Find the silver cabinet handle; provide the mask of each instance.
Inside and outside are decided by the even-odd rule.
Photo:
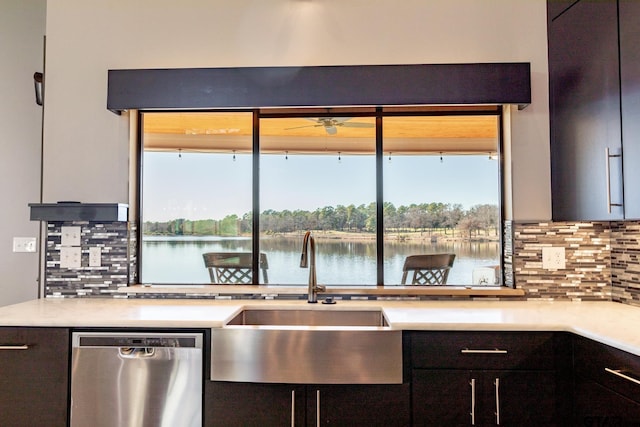
[[[475,382],[476,380],[472,378],[469,384],[470,384],[471,388],[471,413],[470,411],[471,419],[471,425],[475,425]]]
[[[321,423],[320,410],[320,390],[317,390],[316,395],[316,426],[319,427],[320,427]]]
[[[0,346],[0,350],[27,350],[29,349],[29,345],[25,344],[21,345],[2,345]]]
[[[623,374],[621,370],[616,370],[608,368],[605,368],[605,371],[624,379],[634,383],[640,385],[640,380],[631,377],[627,375]]]
[[[507,354],[508,352],[507,350],[497,349],[470,349],[466,348],[459,351],[463,354]]]
[[[496,411],[495,416],[496,414],[496,425],[500,425],[500,404],[499,389],[500,379],[496,378],[494,382],[495,388]]]
[[[615,155],[610,154],[610,148],[606,146],[605,150],[606,164],[605,170],[606,176],[606,185],[607,207],[608,213],[611,214],[612,210],[612,206],[616,206],[619,207],[624,205],[618,203],[611,203],[611,188],[610,165],[610,158],[619,158],[622,156],[619,154],[613,154]]]
[[[295,390],[292,390],[291,393],[291,427],[295,427]]]

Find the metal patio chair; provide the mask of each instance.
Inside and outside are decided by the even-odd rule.
[[[408,273],[412,273],[410,285],[435,285],[446,284],[449,272],[453,265],[456,254],[424,254],[422,255],[415,255],[407,256],[403,268],[403,272],[401,284],[407,284]]]
[[[203,254],[204,263],[209,272],[211,283],[222,284],[252,284],[252,252],[212,252]],[[259,268],[262,273],[263,283],[268,284],[268,277],[267,273],[268,265],[266,254],[261,253],[259,259]]]

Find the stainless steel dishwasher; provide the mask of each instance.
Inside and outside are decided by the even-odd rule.
[[[203,335],[199,333],[129,333],[80,332],[72,334],[71,398],[70,425],[74,427],[103,427],[202,426],[203,344]]]

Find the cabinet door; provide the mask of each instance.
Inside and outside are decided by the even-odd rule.
[[[276,384],[257,384],[207,381],[205,385],[205,401],[204,426],[222,426],[226,427],[239,426],[305,426],[305,402],[306,396],[304,386],[299,386]]]
[[[67,422],[69,346],[69,333],[67,329],[49,328],[0,328],[0,401],[0,426],[65,426]]]
[[[621,395],[593,381],[577,377],[575,385],[574,425],[579,426],[636,426],[640,425],[640,403],[636,402]]]
[[[611,1],[582,1],[578,2],[551,22],[548,29],[549,44],[550,114],[553,220],[603,220],[620,219],[624,216],[622,206],[609,206],[608,199],[613,204],[622,204],[622,161],[620,157],[606,158],[606,148],[613,157],[621,154],[620,102],[618,45],[617,2]]]
[[[640,29],[640,2],[636,0],[619,0],[620,51],[620,64],[622,107],[622,135],[624,151],[624,185],[625,217],[629,219],[640,219],[640,169],[637,165],[640,161]]]
[[[417,370],[413,370],[413,387],[412,404],[414,425],[433,426],[491,426],[496,425],[524,427],[529,426],[563,426],[567,420],[559,420],[556,409],[555,376],[553,372],[547,371],[473,371],[451,370]]]
[[[481,384],[481,376],[468,371],[460,370],[440,370],[414,369],[412,376],[412,420],[414,426],[471,426],[474,419],[479,423],[479,399]]]
[[[333,385],[307,386],[307,426],[323,425],[342,426],[410,426],[410,396],[409,383],[400,385]],[[318,407],[320,411],[320,417],[318,418]]]
[[[554,373],[547,371],[484,371],[483,376],[482,402],[483,406],[481,425],[526,426],[545,426],[564,425],[566,420],[558,420],[556,405],[556,382]]]

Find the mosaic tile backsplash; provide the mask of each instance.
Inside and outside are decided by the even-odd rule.
[[[115,295],[119,287],[126,286],[130,283],[136,283],[136,240],[135,225],[125,222],[116,222],[100,223],[81,221],[70,221],[66,222],[47,222],[47,244],[45,280],[45,295],[49,297],[88,296],[97,297],[104,296],[111,297]],[[62,245],[62,233],[63,227],[75,227],[80,229],[80,238],[78,244],[73,247],[79,247],[81,255],[79,267],[68,267],[61,266]],[[89,261],[91,248],[99,248],[99,266],[91,266]]]
[[[506,285],[522,289],[526,295],[520,299],[576,300],[610,300],[640,306],[640,222],[554,222],[522,223],[507,221],[504,227],[504,280]],[[99,223],[75,222],[52,222],[47,224],[47,243],[45,295],[49,297],[113,297],[176,298],[181,297],[204,298],[230,298],[230,296],[200,295],[147,294],[143,296],[117,292],[120,288],[137,282],[136,227],[134,223],[119,222]],[[81,229],[80,242],[81,254],[80,267],[73,268],[60,267],[62,226],[75,226]],[[564,247],[566,262],[565,268],[556,270],[542,269],[542,247]],[[89,254],[92,247],[100,247],[101,261],[99,267],[89,266]],[[261,298],[257,295],[240,297],[247,298]],[[462,299],[458,296],[443,299]]]
[[[572,300],[611,300],[611,259],[610,232],[608,223],[594,222],[547,222],[543,223],[513,223],[513,274],[516,288],[525,290],[527,299]],[[542,252],[544,247],[562,247],[565,251],[566,268],[556,270],[543,268],[542,261]]]
[[[640,222],[635,221],[631,222],[617,222],[611,223],[611,239],[612,243],[611,260],[612,300],[638,306],[640,306]]]

